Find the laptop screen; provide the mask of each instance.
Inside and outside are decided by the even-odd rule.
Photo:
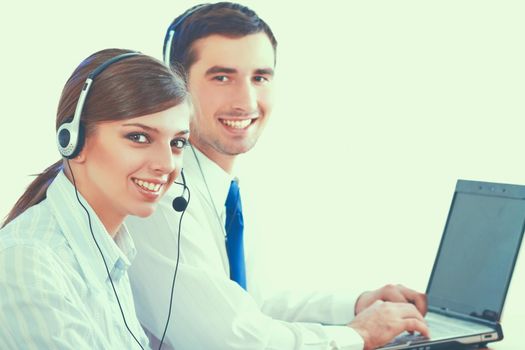
[[[431,306],[493,321],[499,320],[524,231],[525,219],[525,187],[463,180],[458,180],[453,200],[427,290],[428,302]]]

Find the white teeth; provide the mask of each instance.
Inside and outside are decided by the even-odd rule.
[[[162,185],[161,184],[157,184],[146,182],[142,180],[134,179],[133,181],[138,185],[144,189],[154,192],[158,192],[160,189]]]
[[[252,120],[253,119],[246,119],[244,120],[221,120],[223,124],[236,129],[241,129],[245,128],[251,124]]]

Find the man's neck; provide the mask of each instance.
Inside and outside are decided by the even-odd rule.
[[[236,156],[232,155],[227,155],[220,153],[213,149],[208,147],[202,147],[201,145],[197,145],[193,144],[192,146],[196,148],[208,158],[222,168],[226,173],[230,174],[232,173]]]

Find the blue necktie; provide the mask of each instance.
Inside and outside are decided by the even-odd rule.
[[[237,182],[234,179],[231,183],[229,192],[225,203],[226,209],[226,220],[225,224],[226,234],[226,246],[230,268],[230,279],[236,282],[244,289],[246,289],[246,279],[244,253],[243,240],[243,229],[244,225],[243,220],[241,199],[239,189]]]

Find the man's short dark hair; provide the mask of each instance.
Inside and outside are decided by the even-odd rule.
[[[175,65],[180,67],[187,73],[194,62],[198,59],[197,54],[193,48],[193,44],[196,40],[216,34],[233,38],[237,38],[256,33],[263,32],[267,35],[271,43],[275,54],[276,52],[277,42],[269,26],[252,10],[245,6],[236,3],[226,2],[221,2],[213,4],[202,4],[194,6],[181,15],[174,19],[166,34],[163,52],[166,52],[166,46],[170,36],[173,35],[171,42],[170,55],[170,65]]]

